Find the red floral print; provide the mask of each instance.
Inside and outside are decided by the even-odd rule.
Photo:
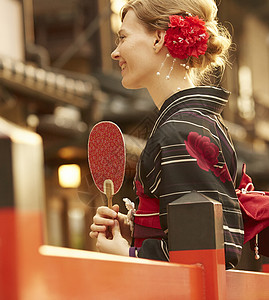
[[[191,156],[197,160],[197,163],[200,168],[206,171],[211,170],[215,176],[219,177],[222,182],[231,181],[231,179],[226,163],[223,167],[217,166],[218,162],[219,149],[217,145],[216,145],[210,141],[209,137],[199,135],[197,132],[190,132],[188,136],[187,141],[185,141],[186,149]]]
[[[230,174],[227,168],[227,167],[226,163],[223,167],[215,167],[210,170],[215,174],[215,176],[219,177],[222,182],[225,183],[227,179],[227,181],[232,181]]]
[[[207,43],[209,36],[206,30],[205,22],[197,17],[199,16],[194,17],[190,16],[184,17],[176,15],[173,15],[169,17],[170,20],[169,27],[166,32],[165,39],[165,45],[168,49],[170,54],[175,58],[184,59],[193,56],[198,58],[201,55],[205,54],[207,47]]]
[[[209,137],[199,135],[197,132],[191,132],[188,136],[187,141],[185,141],[186,148],[189,154],[193,157],[197,159],[197,163],[202,170],[208,171],[216,164],[218,163],[218,159],[219,149],[214,143],[211,143]]]

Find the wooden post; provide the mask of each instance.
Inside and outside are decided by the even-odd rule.
[[[168,205],[168,216],[170,261],[175,263],[188,264],[202,264],[204,268],[204,275],[205,299],[212,300],[226,299],[226,281],[225,262],[224,247],[223,224],[222,204],[196,192],[192,192],[184,196]]]
[[[102,65],[102,71],[105,73],[111,72],[113,68],[113,61],[110,56],[111,52],[115,49],[112,48],[111,37],[111,27],[110,22],[111,10],[110,12],[105,19],[104,18],[100,19],[100,25],[99,29],[100,35],[101,53]],[[98,2],[99,12],[101,16],[104,12],[104,10],[110,10],[110,0],[99,0]]]
[[[44,206],[44,191],[43,156],[43,146],[41,137],[37,134],[28,130],[22,128],[0,117],[0,195],[1,199],[0,203],[0,207],[13,207],[17,209],[30,210],[39,210],[41,205]]]
[[[15,193],[14,188],[14,182],[12,164],[12,142],[10,138],[6,134],[2,133],[0,128],[0,180],[0,196],[1,194],[0,208],[3,207],[14,207],[15,203],[14,194]]]

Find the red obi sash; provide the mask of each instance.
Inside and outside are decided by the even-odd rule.
[[[136,193],[139,198],[139,205],[137,210],[134,216],[134,230],[135,246],[140,247],[144,239],[149,238],[162,238],[163,232],[160,224],[159,215],[159,199],[150,197],[144,194],[144,190],[142,184],[138,181],[136,181]]]

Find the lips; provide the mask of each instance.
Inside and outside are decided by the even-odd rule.
[[[126,65],[126,62],[120,62],[119,65],[121,69],[122,72],[126,67],[127,63]]]

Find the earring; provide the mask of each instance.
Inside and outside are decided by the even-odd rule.
[[[179,64],[187,70],[189,70],[189,65],[188,65],[184,63],[183,64]]]
[[[174,57],[172,65],[168,74],[166,77],[167,81],[168,80],[170,79],[170,75],[174,67],[174,65],[176,61],[176,60]]]
[[[158,76],[160,76],[161,73],[160,73],[167,59],[171,56],[170,54],[166,54],[165,60],[163,61],[159,70],[156,74]],[[175,61],[176,63],[176,58],[174,58],[172,64],[172,65],[168,74],[166,77],[166,80],[169,80],[170,79],[170,75],[174,67]]]
[[[182,67],[186,69],[186,74],[189,69],[190,68],[188,64],[184,63],[183,63],[179,65],[183,66]],[[184,80],[186,80],[186,75],[185,73]]]
[[[162,75],[161,74],[161,71],[164,65],[165,64],[167,59],[171,56],[169,53],[167,53],[165,58],[161,65],[161,66],[159,70],[156,74],[158,76]],[[174,65],[176,61],[176,58],[174,58],[172,64],[172,65],[167,76],[166,75],[166,80],[169,80],[170,78],[171,72],[173,71]],[[185,81],[186,79],[187,72],[190,68],[187,61],[187,63],[182,63],[179,65],[183,67],[184,69],[185,67],[186,72],[184,78]]]
[[[167,53],[164,61],[163,61],[159,70],[156,74],[158,76],[160,76],[160,72],[162,69],[166,61],[170,56],[171,55]]]

